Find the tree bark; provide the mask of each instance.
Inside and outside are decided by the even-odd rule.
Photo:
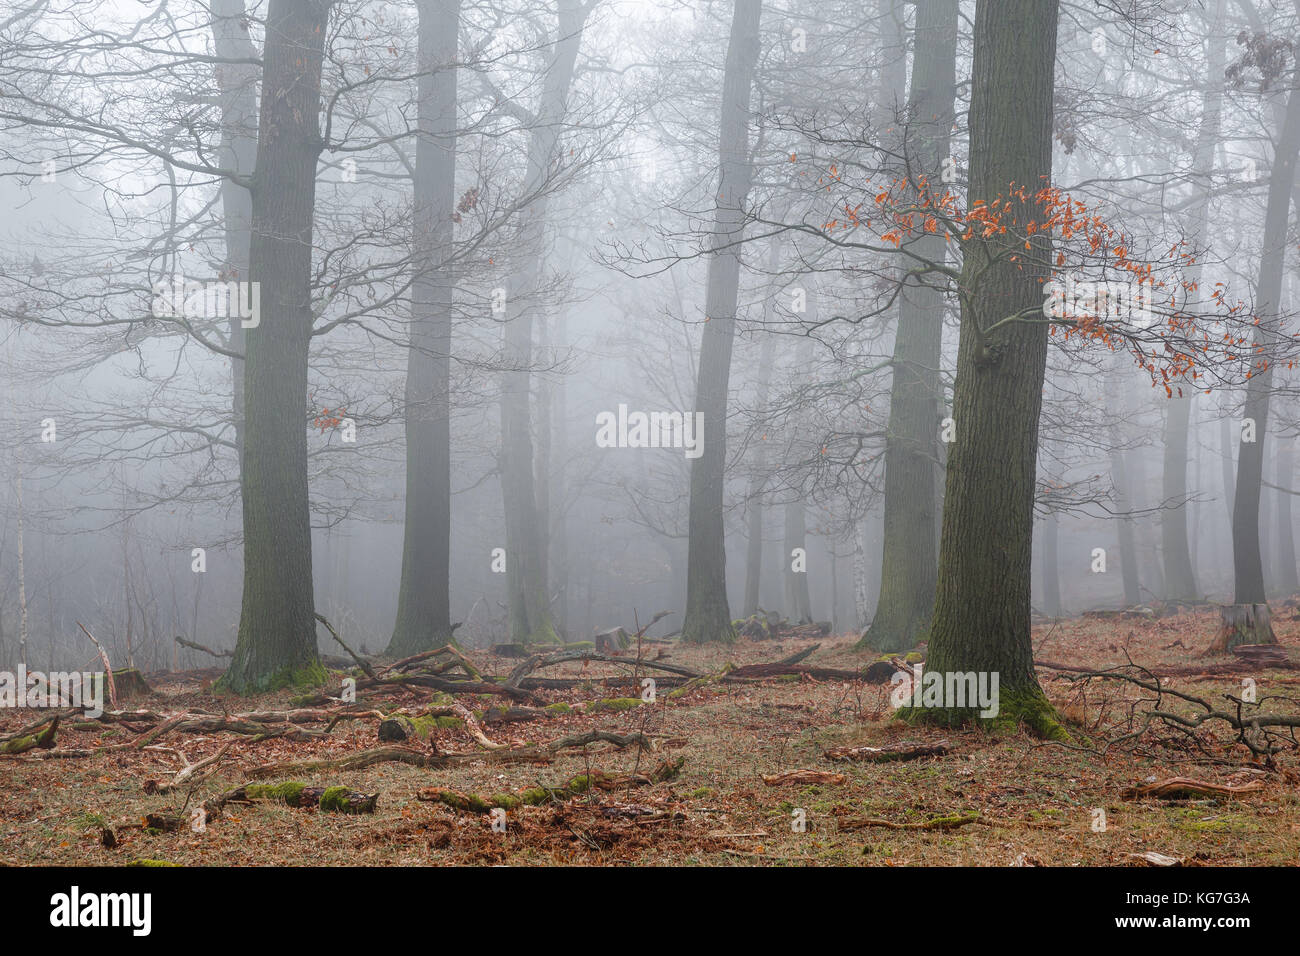
[[[259,325],[247,330],[245,354],[246,421],[244,467],[241,477],[244,548],[244,578],[241,616],[234,658],[221,683],[238,693],[262,692],[288,685],[316,684],[326,678],[316,648],[308,487],[306,402],[312,317],[310,295],[315,171],[322,144],[319,128],[323,42],[330,8],[326,0],[270,0],[264,61],[264,88],[274,92],[261,98],[258,163],[253,182],[253,208],[249,282],[261,283]]]
[[[396,620],[386,654],[403,657],[453,642],[449,598],[451,511],[450,450],[450,356],[455,283],[451,265],[455,204],[457,76],[456,62],[461,0],[419,0],[418,57],[419,66],[414,211],[412,322],[405,394],[406,484],[403,559]]]
[[[1048,337],[1045,323],[1013,322],[990,334],[984,331],[1004,317],[1039,307],[1043,300],[1042,282],[1050,275],[1050,243],[1040,234],[1029,252],[1015,249],[1023,240],[997,235],[964,243],[961,324],[953,409],[956,435],[948,457],[937,594],[928,650],[927,671],[998,673],[1000,683],[999,722],[1024,721],[1037,732],[1054,736],[1063,734],[1035,677],[1030,629],[1031,541],[1035,498],[1037,446]],[[975,12],[968,205],[1006,195],[1010,184],[1032,196],[1051,179],[1054,74],[1058,0],[981,0]],[[974,719],[974,710],[947,709],[909,711],[911,718],[947,723]],[[1019,222],[1036,218],[1034,204],[1010,201]]]
[[[692,461],[688,529],[687,604],[681,638],[690,643],[735,640],[726,592],[724,506],[727,400],[739,284],[740,248],[744,232],[744,209],[753,173],[748,151],[751,90],[758,60],[761,0],[736,0],[724,74],[719,141],[720,179],[707,277],[706,318],[701,345],[694,412],[703,416],[702,454]]]

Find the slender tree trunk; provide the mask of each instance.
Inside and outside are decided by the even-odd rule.
[[[537,196],[523,212],[518,245],[520,250],[508,286],[504,350],[510,369],[502,378],[502,444],[500,470],[506,525],[507,583],[511,640],[522,643],[556,641],[546,577],[546,528],[538,507],[530,404],[533,331],[543,268],[548,202],[544,191],[558,154],[559,133],[567,112],[568,97],[575,70],[587,9],[577,0],[557,0],[557,35],[542,84],[541,101],[530,131],[524,194]]]
[[[984,331],[1005,317],[1041,307],[1043,282],[1050,273],[1050,243],[1041,234],[1029,252],[1015,249],[1021,240],[996,235],[964,243],[961,325],[953,409],[956,435],[948,459],[937,594],[928,650],[927,670],[936,673],[971,672],[999,674],[999,722],[1023,720],[1041,734],[1063,735],[1035,678],[1030,627],[1031,545],[1036,484],[1037,443],[1048,340],[1047,327],[1040,322],[1012,322],[992,334]],[[981,0],[976,7],[970,119],[970,179],[968,206],[1007,195],[1009,183],[1033,196],[1051,177],[1054,77],[1058,0]],[[909,716],[943,722],[971,720],[975,711],[950,708],[912,711]],[[1010,201],[1019,221],[1035,218],[1035,205]]]
[[[768,443],[763,439],[758,445],[755,464],[755,472],[750,480],[747,498],[748,507],[747,524],[746,578],[743,615],[747,617],[756,613],[759,607],[763,544],[764,494],[768,461]],[[757,404],[760,414],[766,414],[775,348],[775,334],[765,334],[763,340],[759,358]]]
[[[707,278],[706,321],[702,337],[694,411],[703,415],[702,455],[692,461],[688,531],[687,604],[681,639],[691,643],[734,640],[726,589],[724,511],[727,399],[736,315],[745,205],[753,173],[748,153],[751,90],[758,59],[761,0],[736,0],[724,75],[719,144],[720,180]]]
[[[450,356],[455,282],[450,263],[454,238],[457,107],[457,46],[460,0],[419,0],[418,59],[419,66],[414,211],[412,317],[405,396],[406,482],[403,558],[396,621],[386,654],[403,657],[453,642],[450,615],[451,482],[450,477]]]
[[[1271,394],[1272,362],[1262,372],[1256,364],[1247,386],[1245,417],[1255,422],[1255,440],[1240,442],[1233,514],[1234,600],[1236,604],[1262,604],[1266,602],[1259,533],[1260,503],[1264,448]],[[1255,328],[1254,344],[1266,350],[1280,339],[1275,315],[1279,310],[1287,244],[1288,219],[1297,155],[1300,150],[1300,91],[1292,90],[1288,97],[1283,126],[1277,141],[1269,186],[1256,300],[1260,322]]]
[[[258,54],[249,36],[244,0],[212,0],[212,28],[216,55],[226,61],[216,66],[215,71],[222,130],[218,164],[246,176],[254,173],[257,161],[258,109],[257,100],[260,71],[256,62],[234,62],[241,60],[256,61]],[[225,281],[247,281],[249,276],[249,256],[253,215],[251,193],[242,185],[227,178],[222,182],[221,195],[226,255],[221,277]],[[239,315],[232,315],[229,324],[229,349],[238,355],[232,358],[232,405],[237,453],[242,471],[244,444],[244,364],[245,332]]]
[[[326,678],[316,650],[307,461],[307,421],[308,367],[312,320],[310,290],[316,165],[322,146],[320,128],[322,55],[329,8],[327,0],[271,0],[267,13],[263,87],[276,93],[263,97],[260,113],[258,162],[254,179],[249,281],[260,283],[260,324],[247,330],[245,349],[245,462],[241,480],[244,550],[243,599],[237,645],[223,684],[238,693],[262,692],[287,685],[315,684]]]
[[[784,507],[784,528],[786,617],[804,623],[812,621],[811,606],[807,570],[807,549],[805,505],[801,499],[787,503]],[[795,549],[802,553],[801,570],[795,570]]]
[[[1289,596],[1300,592],[1300,578],[1297,573],[1297,563],[1293,528],[1292,495],[1284,491],[1276,491],[1277,509],[1276,527],[1277,531],[1277,584],[1280,595]],[[1275,484],[1280,488],[1295,488],[1295,454],[1294,441],[1281,441],[1276,453]]]
[[[1118,531],[1124,606],[1131,607],[1141,602],[1139,583],[1138,564],[1134,538],[1133,500],[1129,491],[1131,487],[1128,476],[1124,451],[1117,447],[1111,452],[1112,478],[1115,491],[1115,504],[1120,516]]]
[[[893,373],[885,455],[884,530],[880,598],[873,621],[861,642],[884,652],[912,648],[928,624],[933,606],[937,572],[936,535],[939,412],[942,402],[939,379],[944,305],[943,293],[928,280],[904,280],[892,361]],[[922,0],[917,5],[915,63],[906,119],[905,147],[918,180],[925,179],[935,191],[941,191],[942,164],[948,154],[954,115],[956,46],[958,30],[958,0]],[[920,260],[941,263],[946,259],[945,240],[939,235],[924,234],[908,246]]]
[[[868,592],[868,581],[866,523],[865,518],[856,522],[853,532],[853,571],[855,626],[860,631],[866,627],[870,617],[870,608]]]
[[[1195,601],[1198,594],[1192,557],[1188,542],[1186,495],[1187,491],[1188,432],[1194,385],[1187,383],[1187,389],[1177,388],[1170,399],[1165,421],[1161,524],[1161,536],[1166,599]],[[1201,105],[1201,119],[1193,155],[1193,170],[1197,199],[1192,218],[1193,234],[1188,239],[1192,248],[1200,248],[1208,231],[1211,193],[1210,181],[1214,168],[1214,149],[1220,138],[1226,41],[1223,28],[1225,0],[1215,0],[1211,24],[1207,34],[1208,48],[1206,86]],[[1188,270],[1186,280],[1191,287],[1199,288],[1202,270],[1199,258]]]
[[[1043,593],[1043,612],[1050,617],[1059,617],[1062,613],[1059,561],[1059,520],[1057,514],[1051,513],[1043,520],[1043,547],[1041,559],[1041,578]]]

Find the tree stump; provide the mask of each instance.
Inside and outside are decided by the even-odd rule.
[[[1228,605],[1221,607],[1221,624],[1215,639],[1203,656],[1228,653],[1238,646],[1247,645],[1276,644],[1277,640],[1271,625],[1271,616],[1269,606],[1265,603]]]

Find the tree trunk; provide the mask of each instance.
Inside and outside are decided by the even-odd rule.
[[[764,494],[769,445],[762,439],[758,446],[755,464],[755,473],[750,481],[748,492],[746,579],[743,614],[746,618],[756,613],[759,607],[760,587],[762,572]],[[758,372],[758,386],[757,405],[760,414],[766,414],[775,346],[775,334],[765,334],[761,348]]]
[[[884,524],[880,598],[872,623],[861,642],[882,651],[898,651],[913,647],[928,624],[933,607],[937,570],[936,545],[939,410],[942,404],[939,379],[944,305],[943,293],[926,280],[904,281],[892,362],[893,373],[885,454]],[[925,0],[917,5],[915,62],[906,118],[906,149],[918,178],[924,177],[940,191],[942,165],[948,154],[954,115],[956,45],[958,30],[958,0]],[[925,233],[908,246],[923,261],[942,263],[946,258],[944,237]]]
[[[264,87],[277,93],[263,97],[260,113],[258,162],[254,179],[249,281],[261,284],[259,324],[247,330],[245,354],[245,464],[241,478],[244,548],[243,604],[233,661],[222,682],[237,693],[262,692],[283,686],[316,684],[325,679],[316,648],[308,487],[306,400],[312,317],[310,294],[315,173],[321,146],[320,130],[322,50],[330,5],[324,0],[271,0],[267,15]]]
[[[1262,604],[1266,602],[1259,533],[1259,511],[1263,466],[1263,454],[1271,395],[1272,368],[1267,349],[1279,340],[1276,315],[1279,310],[1287,244],[1288,218],[1297,154],[1300,149],[1300,91],[1293,90],[1288,97],[1284,121],[1276,146],[1269,187],[1256,298],[1259,324],[1255,326],[1253,345],[1263,347],[1268,366],[1261,371],[1256,360],[1247,388],[1245,418],[1255,421],[1254,441],[1240,441],[1232,527],[1236,605]]]
[[[1016,248],[1023,240],[997,234],[965,242],[961,285],[964,290],[953,411],[956,436],[948,457],[937,592],[926,669],[936,673],[979,672],[1000,675],[998,722],[1024,721],[1040,734],[1063,735],[1034,674],[1030,624],[1031,545],[1036,484],[1037,443],[1048,339],[1047,326],[1040,322],[1012,322],[991,335],[983,331],[1004,317],[1041,307],[1043,282],[1050,274],[1050,243],[1040,234],[1028,253]],[[980,0],[975,13],[968,205],[1008,195],[1009,184],[1032,195],[1051,179],[1053,100],[1058,0]],[[945,723],[975,719],[974,709],[921,709],[909,711],[908,717]],[[1009,202],[1019,221],[1037,218],[1032,204]]]
[[[805,508],[801,499],[787,503],[784,507],[784,570],[786,605],[785,615],[799,623],[807,623],[812,621],[807,571],[807,549]],[[803,554],[800,563],[802,570],[796,571],[794,553],[797,548]]]
[[[691,643],[734,640],[726,589],[724,511],[727,400],[739,281],[740,249],[744,231],[744,208],[753,174],[748,152],[751,89],[758,59],[761,0],[736,0],[724,74],[719,141],[720,179],[707,277],[706,318],[701,345],[694,412],[703,415],[702,455],[692,461],[688,531],[687,604],[681,639]]]
[[[1300,592],[1300,581],[1297,574],[1297,564],[1293,530],[1292,495],[1284,491],[1276,491],[1277,519],[1275,523],[1277,534],[1277,582],[1280,593],[1286,597]],[[1293,441],[1282,441],[1276,453],[1275,484],[1281,488],[1290,488],[1294,483],[1295,458]]]
[[[538,509],[530,402],[533,327],[543,266],[548,200],[544,193],[558,155],[559,135],[566,113],[587,10],[578,0],[559,0],[557,8],[557,35],[542,85],[541,101],[530,132],[524,195],[536,196],[521,214],[519,255],[508,286],[504,352],[509,368],[502,380],[502,443],[500,470],[506,526],[507,584],[511,641],[550,643],[558,640],[551,617],[546,568],[546,527]]]
[[[1062,613],[1059,562],[1059,520],[1057,514],[1053,513],[1045,518],[1043,524],[1044,533],[1041,566],[1041,576],[1043,592],[1043,612],[1052,617],[1059,617]]]
[[[412,322],[405,394],[406,482],[403,558],[396,621],[386,654],[404,657],[453,642],[449,596],[451,509],[450,454],[450,354],[455,284],[451,266],[455,204],[457,72],[456,66],[460,0],[419,0],[417,112],[418,131],[414,191]]]
[[[251,176],[257,164],[258,107],[257,102],[259,70],[256,62],[232,62],[238,60],[257,60],[258,54],[248,34],[244,0],[212,0],[214,49],[218,57],[230,61],[217,65],[215,70],[222,131],[218,165]],[[221,277],[224,281],[248,281],[249,261],[253,213],[251,193],[243,185],[227,179],[222,182],[221,195],[226,255]],[[232,355],[232,405],[237,453],[242,471],[245,397],[244,368],[245,331],[240,316],[231,314],[227,341]]]
[[[1187,491],[1188,434],[1192,398],[1196,388],[1188,381],[1185,395],[1180,395],[1180,387],[1171,395],[1165,421],[1161,524],[1161,535],[1166,599],[1193,601],[1198,599],[1193,560],[1188,541],[1186,496]],[[1193,155],[1193,173],[1196,198],[1189,241],[1190,248],[1200,248],[1208,231],[1211,193],[1210,181],[1214,168],[1214,150],[1219,140],[1221,127],[1226,39],[1223,32],[1225,0],[1216,0],[1207,35],[1206,88],[1202,96],[1201,119]],[[1189,267],[1186,281],[1193,288],[1199,288],[1202,268],[1199,258]]]
[[[1116,447],[1111,454],[1113,484],[1115,489],[1115,503],[1119,518],[1118,534],[1120,547],[1120,557],[1124,604],[1129,608],[1140,603],[1140,595],[1137,558],[1134,539],[1134,523],[1132,513],[1132,499],[1129,493],[1130,485],[1127,472],[1124,451]]]

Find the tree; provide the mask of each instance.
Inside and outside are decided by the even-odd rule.
[[[414,279],[412,293],[412,324],[405,391],[406,489],[402,568],[396,622],[386,653],[404,657],[453,641],[450,617],[450,544],[451,526],[450,361],[454,283],[451,264],[455,205],[457,106],[457,43],[461,0],[419,0],[418,63],[418,129],[414,192]]]
[[[307,424],[308,366],[313,317],[310,291],[317,161],[323,146],[319,124],[324,37],[330,9],[329,0],[272,0],[268,9],[257,164],[251,187],[253,207],[249,282],[259,283],[261,311],[258,324],[246,333],[244,467],[241,474],[244,541],[243,599],[236,649],[222,684],[238,693],[262,692],[284,686],[320,683],[325,677],[316,648],[307,467]]]
[[[978,232],[964,247],[959,346],[953,405],[955,436],[948,457],[937,589],[926,671],[998,673],[1000,693],[999,721],[1023,720],[1042,734],[1062,734],[1034,674],[1030,624],[1031,543],[1035,495],[1038,430],[1048,339],[1046,323],[1005,319],[1041,311],[1044,279],[1049,275],[1050,237],[1039,234],[1030,239],[995,229]],[[979,0],[975,16],[970,129],[969,208],[997,203],[1003,214],[1034,220],[1034,202],[1025,200],[1051,179],[1054,75],[1058,0]],[[908,711],[915,718],[941,722],[966,721],[974,712],[949,707]]]
[[[944,295],[925,274],[903,276],[897,328],[892,359],[892,382],[885,456],[885,486],[880,596],[873,621],[860,642],[884,652],[912,648],[928,623],[933,604],[937,568],[936,545],[939,412],[943,402],[939,384],[944,303]],[[952,163],[948,152],[954,113],[958,3],[954,0],[923,0],[917,4],[915,31],[916,52],[906,113],[902,120],[906,135],[903,150],[908,166],[903,174],[920,184],[939,183]],[[939,233],[923,233],[907,244],[918,259],[939,263],[945,259],[945,240]]]
[[[1265,587],[1260,542],[1259,513],[1264,460],[1264,445],[1270,408],[1273,364],[1268,354],[1279,339],[1278,323],[1291,203],[1298,154],[1300,150],[1300,91],[1293,84],[1289,92],[1270,177],[1256,292],[1256,327],[1249,354],[1251,366],[1244,410],[1246,420],[1254,425],[1252,430],[1243,429],[1239,446],[1232,526],[1236,605],[1266,604]],[[1277,641],[1264,617],[1242,618],[1242,622],[1227,649],[1235,643],[1269,643]],[[1294,84],[1298,72],[1293,70],[1287,74]]]
[[[727,402],[739,283],[741,245],[744,237],[745,205],[753,175],[748,149],[751,91],[758,62],[761,0],[735,0],[724,75],[719,137],[719,182],[707,274],[706,321],[701,342],[694,411],[703,415],[703,449],[691,466],[686,609],[681,639],[693,643],[734,640],[726,587],[724,513]]]

